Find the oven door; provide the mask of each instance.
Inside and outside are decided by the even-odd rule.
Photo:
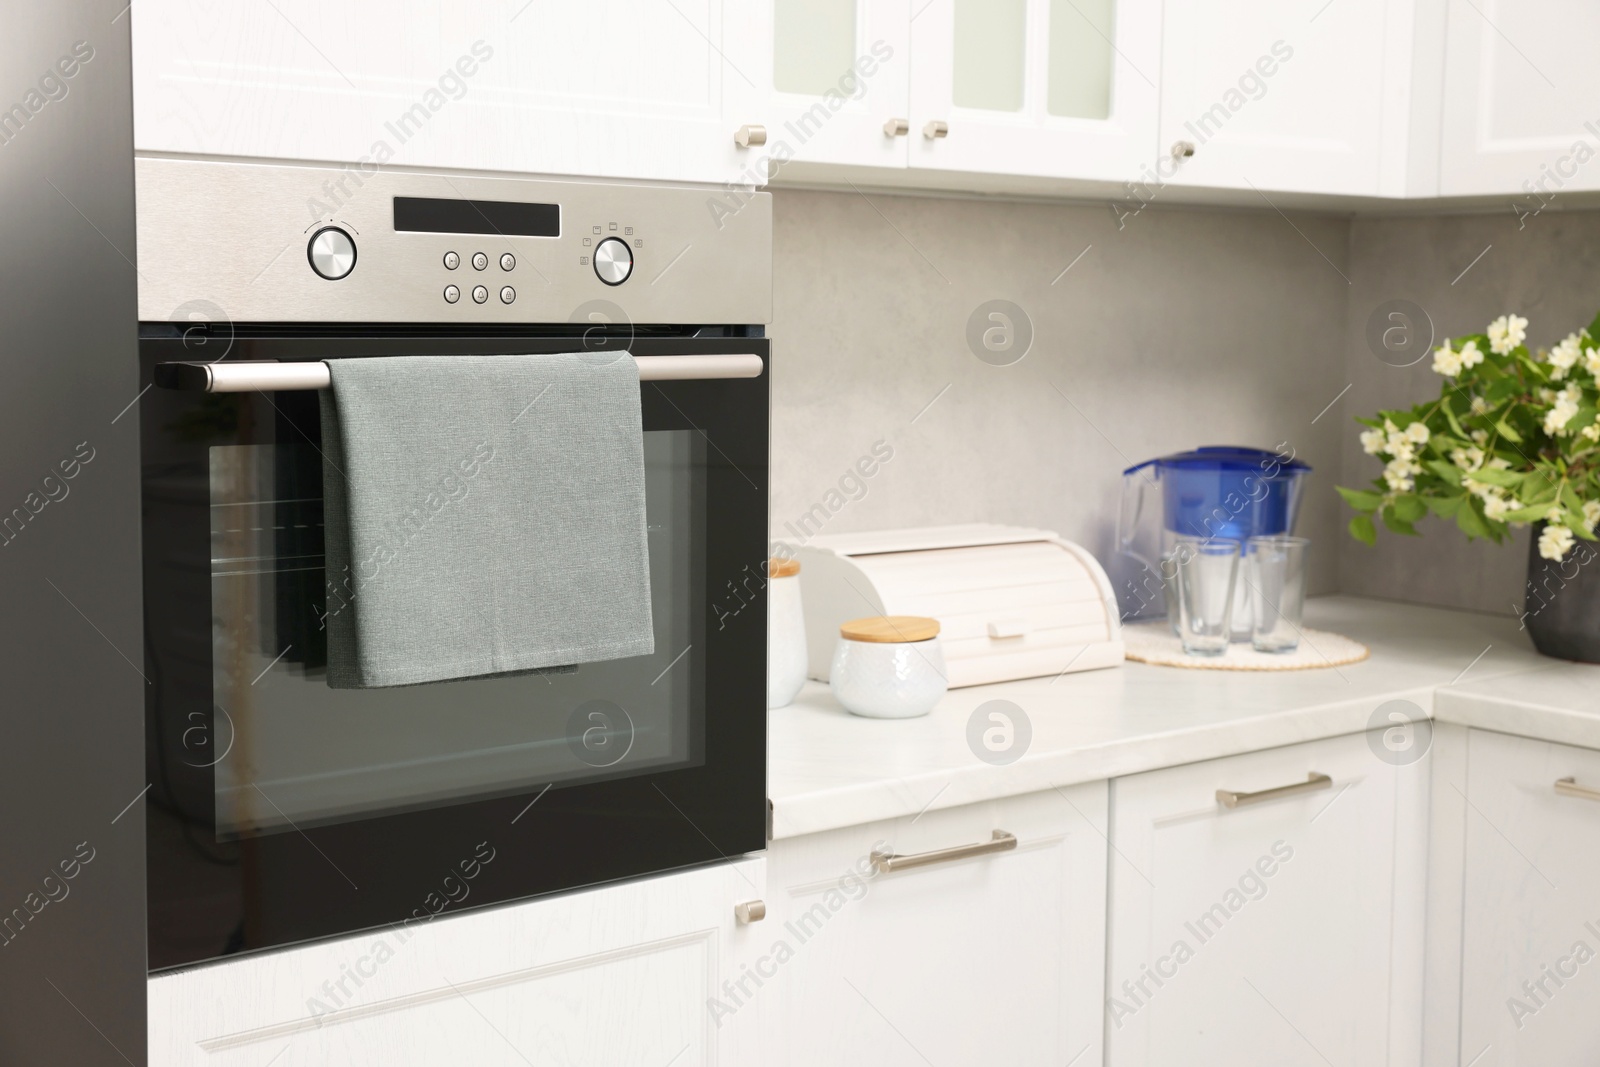
[[[767,550],[767,378],[642,384],[654,654],[581,666],[574,672],[486,678],[366,691],[327,686],[319,425],[315,392],[189,394],[154,388],[141,399],[148,734],[149,965],[156,970],[637,875],[726,859],[765,847],[765,598],[760,577]],[[146,383],[157,363],[212,358],[297,360],[332,356],[573,351],[574,340],[558,336],[388,337],[365,335],[207,337],[208,352],[189,338],[145,337],[140,346]],[[635,338],[628,342],[636,355],[769,352],[762,338]]]

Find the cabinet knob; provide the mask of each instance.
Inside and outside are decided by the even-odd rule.
[[[747,124],[740,127],[735,136],[735,143],[742,148],[764,145],[767,141],[767,131],[763,125],[755,124]]]
[[[1193,156],[1196,149],[1194,143],[1187,141],[1178,141],[1173,144],[1171,148],[1171,154],[1174,159],[1185,159]]]
[[[891,138],[909,134],[909,120],[905,118],[890,118],[883,124],[884,135]]]
[[[766,907],[763,901],[758,899],[739,903],[735,905],[735,912],[736,920],[741,924],[749,924],[763,920],[766,915]]]
[[[939,139],[947,137],[949,130],[947,122],[940,120],[930,120],[923,128],[923,136],[929,140]]]

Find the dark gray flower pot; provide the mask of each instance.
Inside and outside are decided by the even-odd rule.
[[[1537,650],[1547,656],[1581,662],[1600,663],[1600,549],[1595,542],[1578,540],[1564,560],[1556,561],[1546,560],[1538,554],[1538,540],[1544,524],[1533,527],[1529,550],[1527,587],[1522,620]]]

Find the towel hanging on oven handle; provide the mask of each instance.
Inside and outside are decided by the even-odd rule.
[[[323,361],[286,362],[270,361],[239,361],[230,363],[172,362],[157,364],[155,368],[155,384],[163,388],[187,391],[226,392],[317,390],[328,388],[331,380],[329,369]],[[671,381],[755,378],[763,374],[764,362],[761,356],[749,353],[659,356],[629,356],[637,362],[640,381]]]

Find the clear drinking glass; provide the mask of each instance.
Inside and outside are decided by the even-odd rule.
[[[1219,656],[1226,652],[1231,636],[1231,619],[1241,546],[1239,541],[1230,539],[1178,537],[1171,558],[1178,595],[1178,631],[1185,652],[1190,655]]]
[[[1294,652],[1300,641],[1305,593],[1307,556],[1310,542],[1306,538],[1281,535],[1251,537],[1246,544],[1246,580],[1252,612],[1252,645],[1257,651],[1275,653]]]

